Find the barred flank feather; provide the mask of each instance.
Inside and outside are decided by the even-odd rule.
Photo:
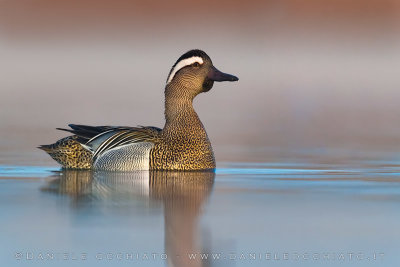
[[[144,142],[157,143],[161,129],[154,127],[122,127],[100,126],[91,126],[70,124],[71,129],[56,128],[68,132],[75,134],[73,136],[69,136],[62,139],[53,144],[45,145],[38,147],[46,152],[55,160],[65,168],[84,169],[89,169],[93,167],[93,162],[104,153],[114,148],[121,147],[128,144],[139,143]]]

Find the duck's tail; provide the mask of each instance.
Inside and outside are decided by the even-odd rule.
[[[38,147],[48,153],[51,157],[65,168],[80,169],[90,169],[92,166],[92,159],[93,153],[84,147],[81,143],[77,141],[78,137],[76,136],[69,136],[64,138],[57,141],[56,143],[48,145],[42,145]]]

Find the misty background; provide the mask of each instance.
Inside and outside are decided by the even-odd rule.
[[[209,93],[199,95],[195,100],[195,108],[205,126],[214,148],[217,161],[246,161],[261,162],[309,156],[320,161],[387,158],[397,160],[400,155],[400,1],[390,0],[352,0],[217,1],[204,0],[195,2],[179,1],[64,1],[2,1],[0,8],[0,164],[57,165],[44,153],[35,148],[39,145],[51,143],[67,134],[54,129],[71,123],[94,125],[152,125],[160,127],[164,125],[164,86],[170,68],[182,53],[197,47],[208,53],[216,67],[222,71],[236,75],[240,80],[236,83],[216,83]]]

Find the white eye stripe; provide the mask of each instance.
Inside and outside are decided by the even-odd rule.
[[[167,84],[171,82],[177,72],[184,67],[191,65],[196,62],[200,64],[200,65],[203,64],[203,60],[201,57],[193,56],[193,57],[182,60],[178,62],[171,72],[167,80]]]

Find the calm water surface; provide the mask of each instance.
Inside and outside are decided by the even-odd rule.
[[[127,266],[370,266],[400,266],[400,166],[390,162],[366,162],[333,165],[292,163],[221,163],[215,172],[172,173],[158,172],[114,173],[79,171],[60,171],[57,167],[0,166],[0,197],[1,225],[0,266]]]

